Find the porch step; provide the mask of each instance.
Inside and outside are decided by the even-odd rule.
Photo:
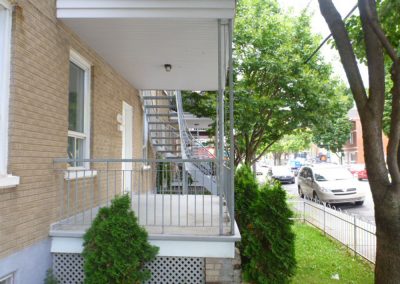
[[[177,113],[166,113],[162,114],[145,114],[149,117],[176,117],[178,116]]]
[[[162,153],[181,153],[181,150],[158,150],[155,152]]]
[[[176,108],[176,106],[174,105],[145,105],[145,108]]]
[[[173,99],[176,97],[174,96],[143,96],[142,99],[145,100],[150,100],[157,99],[155,100],[164,99],[166,100],[166,99],[170,100],[168,99]]]
[[[162,129],[156,130],[157,129],[152,129],[148,131],[153,132],[179,132],[179,131],[178,129],[170,130],[172,129],[168,129],[160,130]]]
[[[174,125],[178,124],[178,121],[167,121],[163,122],[160,121],[156,122],[148,122],[149,125],[155,125],[170,124]]]
[[[152,139],[167,139],[165,140],[170,139],[175,139],[173,140],[179,139],[179,136],[175,137],[152,137]]]
[[[179,147],[182,145],[178,144],[153,144],[153,146],[162,147],[162,146],[167,147],[173,147],[171,146]]]

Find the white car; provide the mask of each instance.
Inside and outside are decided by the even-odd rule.
[[[361,205],[364,203],[365,193],[358,188],[358,182],[347,169],[337,165],[323,164],[320,165],[304,166],[300,169],[298,177],[298,192],[301,197],[305,196],[328,203],[346,203],[353,202],[357,205]]]

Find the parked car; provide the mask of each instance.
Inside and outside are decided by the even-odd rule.
[[[365,168],[362,170],[358,171],[357,176],[358,180],[368,180],[368,176],[367,171]]]
[[[344,203],[353,202],[357,205],[363,205],[366,193],[359,189],[357,181],[347,169],[337,165],[326,164],[322,165],[305,166],[300,169],[298,177],[298,192],[301,197],[305,196],[328,203]]]
[[[287,165],[291,170],[295,177],[296,175],[297,177],[298,172],[302,165],[302,163],[300,161],[296,160],[289,160],[287,164]]]
[[[279,181],[282,183],[295,183],[295,177],[293,173],[289,167],[283,166],[278,166],[274,167],[271,167],[268,172],[268,176],[270,179]]]
[[[365,164],[350,164],[348,167],[348,169],[354,177],[358,177],[358,173],[361,171],[365,170]]]

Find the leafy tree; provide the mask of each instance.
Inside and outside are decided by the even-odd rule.
[[[85,283],[107,284],[112,283],[120,284],[127,283],[140,283],[150,278],[150,272],[143,267],[145,263],[154,259],[158,251],[158,248],[150,245],[147,239],[147,233],[144,228],[139,226],[133,211],[130,208],[130,198],[125,194],[112,200],[111,206],[101,208],[91,226],[84,236],[84,249],[82,254],[84,258]]]
[[[398,20],[400,12],[400,1],[389,1],[387,0],[383,1],[377,1],[377,12],[379,16],[380,23],[388,39],[398,51],[400,47],[400,24]],[[352,16],[346,23],[346,29],[347,29],[354,48],[354,52],[358,60],[363,64],[367,64],[366,51],[360,17],[358,16]],[[390,131],[391,102],[392,98],[391,90],[393,86],[393,83],[390,77],[390,72],[392,64],[389,56],[385,56],[385,103],[384,108],[383,131],[387,136]]]
[[[313,133],[313,142],[318,145],[323,145],[321,146],[332,152],[337,154],[343,152],[343,145],[348,141],[351,130],[352,125],[347,116],[343,116],[334,121],[323,126],[315,126]]]
[[[318,124],[323,125],[328,122],[337,120],[342,114],[335,110],[341,110],[346,113],[345,106],[336,102],[347,99],[345,88],[340,81],[332,77],[331,66],[327,64],[318,56],[312,59],[308,65],[304,64],[306,57],[318,46],[319,38],[312,35],[310,25],[310,17],[304,13],[296,17],[281,10],[276,0],[243,0],[238,2],[235,24],[234,43],[235,110],[234,114],[235,122],[235,164],[243,163],[250,165],[259,159],[269,150],[272,145],[295,130],[309,128]],[[216,99],[214,93],[191,93],[184,95],[184,109],[193,113],[215,117],[215,103]]]
[[[348,35],[353,33],[354,25],[349,25],[347,29],[331,0],[319,0],[320,9],[331,31],[352,91],[360,117],[363,133],[364,152],[370,185],[375,207],[375,213],[377,244],[375,272],[375,283],[400,283],[400,153],[399,145],[400,135],[400,85],[399,30],[400,2],[396,1],[383,0],[375,2],[374,0],[358,0],[358,6],[360,13],[361,32],[357,35],[363,44],[353,44]],[[383,128],[385,105],[390,114],[388,118],[388,134],[389,138],[386,162],[381,137]],[[365,88],[357,64],[356,55],[367,63],[369,78],[369,91]],[[387,95],[387,80],[390,76],[391,82],[390,99]],[[390,13],[387,18],[381,16]]]
[[[280,164],[281,156],[284,153],[294,153],[302,151],[307,149],[311,146],[312,134],[310,130],[304,129],[306,130],[300,130],[294,131],[294,133],[289,135],[285,135],[284,137],[275,143],[270,147],[269,152],[273,153],[275,162],[275,164]]]

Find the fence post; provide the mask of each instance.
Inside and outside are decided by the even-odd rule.
[[[326,203],[323,203],[323,209],[324,207],[323,214],[323,227],[324,235],[326,235]]]
[[[354,220],[354,247],[355,257],[357,254],[357,229],[356,220],[357,220],[355,215],[353,216]]]
[[[303,222],[304,224],[306,220],[305,219],[305,211],[306,203],[304,199],[303,201]]]

